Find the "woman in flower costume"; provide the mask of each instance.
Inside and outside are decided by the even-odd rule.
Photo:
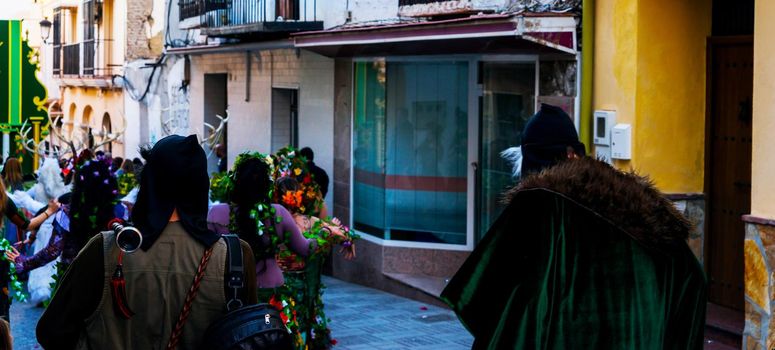
[[[282,242],[295,253],[306,257],[316,250],[318,244],[316,240],[305,238],[296,226],[290,213],[282,205],[271,204],[273,184],[271,176],[271,158],[257,153],[245,153],[238,157],[233,169],[221,183],[226,186],[229,204],[218,204],[212,207],[207,219],[211,227],[216,227],[222,234],[226,231],[234,232],[251,246],[256,260],[256,281],[258,289],[258,301],[272,304],[281,310],[281,316],[289,329],[294,335],[296,347],[304,349],[305,338],[300,334],[295,308],[296,302],[292,297],[288,287],[284,284],[285,280],[275,258],[279,246]]]
[[[301,258],[288,249],[281,249],[277,255],[277,260],[284,272],[286,279],[286,285],[290,287],[299,304],[296,309],[305,316],[299,318],[300,327],[307,336],[307,343],[311,348],[320,349],[330,347],[331,340],[321,296],[325,287],[320,280],[322,265],[334,245],[341,244],[346,259],[352,259],[355,255],[355,248],[353,238],[348,229],[341,224],[337,218],[329,219],[321,192],[309,169],[306,161],[294,148],[288,147],[277,152],[273,159],[275,163],[273,175],[276,185],[274,201],[281,204],[292,213],[294,221],[305,237],[317,240],[317,250],[305,260]]]
[[[324,312],[324,305],[321,297],[325,286],[320,282],[321,268],[333,245],[341,244],[345,259],[351,260],[355,255],[355,246],[348,230],[337,219],[327,220],[303,213],[305,196],[311,200],[320,192],[307,189],[292,177],[286,176],[277,180],[277,193],[283,206],[291,212],[295,223],[305,236],[318,242],[317,250],[306,261],[286,249],[282,249],[278,254],[277,259],[284,272],[286,279],[286,285],[292,288],[294,295],[299,302],[297,313],[302,313],[299,317],[299,323],[302,330],[308,334],[308,343],[312,349],[324,349],[329,347],[331,343],[330,331],[327,325],[328,320]]]

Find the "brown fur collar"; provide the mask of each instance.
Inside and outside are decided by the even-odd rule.
[[[688,220],[678,212],[674,205],[659,192],[648,178],[632,173],[621,172],[603,162],[587,157],[565,161],[538,174],[526,177],[518,186],[507,193],[506,198],[509,202],[520,191],[535,189],[543,189],[558,193],[589,209],[615,225],[642,243],[659,246],[674,246],[680,242],[685,242],[692,227]]]

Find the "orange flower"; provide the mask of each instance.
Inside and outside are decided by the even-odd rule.
[[[282,200],[282,202],[290,207],[294,208],[298,207],[302,205],[303,198],[302,196],[303,194],[301,190],[293,192],[287,192],[283,195]]]
[[[294,192],[294,196],[296,200],[297,206],[299,206],[302,204],[303,198],[303,193],[301,190],[297,190],[299,191]]]
[[[293,193],[291,192],[287,192],[283,195],[282,199],[283,203],[289,206],[290,207],[295,207],[296,205],[296,200]]]

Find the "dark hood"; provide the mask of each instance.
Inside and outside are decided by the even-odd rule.
[[[151,150],[143,153],[146,163],[142,171],[139,193],[132,214],[133,222],[143,235],[142,249],[147,250],[151,247],[168,223],[173,210],[177,208],[181,224],[189,235],[208,247],[219,239],[219,235],[207,228],[206,220],[208,208],[209,179],[207,173],[207,163],[205,153],[194,135],[186,137],[171,135],[157,142]]]
[[[621,172],[606,163],[587,157],[564,161],[539,173],[525,177],[517,187],[508,192],[506,198],[509,203],[520,191],[542,189],[557,193],[583,206],[612,223],[643,244],[659,247],[674,246],[684,243],[692,229],[692,225],[688,221],[662,193],[658,191],[648,178],[632,173]]]

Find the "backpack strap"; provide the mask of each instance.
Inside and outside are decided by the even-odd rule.
[[[242,248],[238,236],[231,234],[221,236],[225,239],[227,247],[227,266],[225,278],[226,286],[231,292],[227,297],[230,298],[227,302],[227,310],[230,311],[240,308],[244,305],[245,281]]]

